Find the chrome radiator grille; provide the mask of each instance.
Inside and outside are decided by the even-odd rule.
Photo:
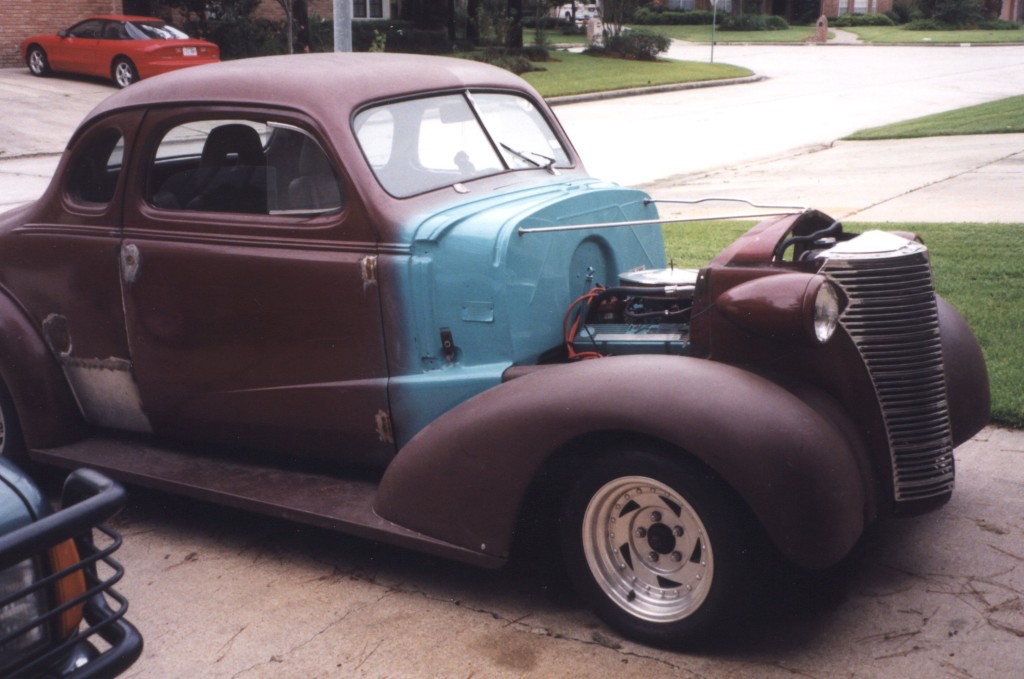
[[[952,491],[954,480],[953,445],[946,396],[938,317],[932,274],[927,253],[923,246],[916,246],[910,254],[905,250],[894,257],[866,256],[862,258],[852,255],[827,261],[822,272],[843,289],[850,300],[839,321],[856,345],[871,376],[886,425],[892,461],[895,500],[900,503],[940,496]]]

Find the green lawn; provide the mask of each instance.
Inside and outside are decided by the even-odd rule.
[[[567,35],[558,30],[547,30],[543,32],[545,41],[547,45],[571,45],[586,46],[588,43],[585,33],[579,33]],[[523,35],[525,44],[536,44],[537,31],[530,29],[524,31]]]
[[[1024,133],[1024,94],[996,101],[914,119],[880,127],[862,130],[847,138],[857,140],[895,139],[919,137],[1006,133]]]
[[[750,69],[724,64],[710,64],[699,62],[662,61],[648,62],[589,56],[559,51],[551,52],[552,61],[535,64],[546,70],[528,73],[522,76],[545,97],[560,96],[659,85],[741,77],[752,75]]]
[[[716,30],[715,35],[716,43],[802,43],[815,36],[815,27],[796,26],[785,30],[771,31],[728,31]],[[693,42],[710,43],[711,39],[711,25],[635,25],[630,27],[635,30],[649,30],[671,38],[677,40]]]
[[[991,384],[993,421],[1010,427],[1024,428],[1024,331],[1024,278],[1021,274],[1021,263],[1024,259],[1024,241],[1021,237],[1023,224],[875,224],[855,223],[846,225],[848,230],[859,232],[873,229],[914,231],[920,235],[930,250],[938,293],[952,303],[965,317],[979,338],[988,366]],[[702,222],[665,226],[666,249],[676,265],[682,267],[699,267],[750,227],[750,222]]]
[[[937,44],[1024,43],[1024,30],[962,30],[940,31],[911,31],[899,26],[894,27],[845,27],[841,29],[857,34],[863,42],[872,43]]]

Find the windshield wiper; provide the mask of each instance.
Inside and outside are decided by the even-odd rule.
[[[557,171],[554,167],[555,159],[533,151],[519,151],[500,141],[499,145],[504,149],[524,161],[536,167],[542,167],[551,174],[558,175]],[[543,165],[529,156],[534,156],[542,159],[546,161]]]

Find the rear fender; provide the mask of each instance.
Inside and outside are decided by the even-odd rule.
[[[709,465],[742,497],[782,553],[800,566],[815,568],[831,566],[849,552],[863,531],[867,502],[864,474],[867,465],[860,442],[849,440],[852,428],[836,407],[816,407],[771,381],[735,367],[699,359],[662,356],[622,356],[542,369],[491,389],[450,410],[416,435],[399,453],[382,480],[375,509],[384,518],[427,535],[494,556],[507,558],[521,502],[534,476],[547,458],[579,438],[602,432],[634,432],[641,437],[662,440]]]
[[[0,293],[0,374],[14,404],[25,443],[29,448],[50,447],[64,443],[80,435],[83,425],[80,412],[62,371],[40,335],[18,306],[7,296]]]

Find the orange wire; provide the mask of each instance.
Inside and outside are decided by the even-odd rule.
[[[601,353],[594,351],[577,352],[574,347],[573,340],[579,330],[580,325],[591,302],[605,289],[599,285],[573,301],[568,308],[563,321],[563,332],[569,360],[585,360],[604,357]],[[582,304],[583,306],[570,327],[570,319],[575,309]]]

